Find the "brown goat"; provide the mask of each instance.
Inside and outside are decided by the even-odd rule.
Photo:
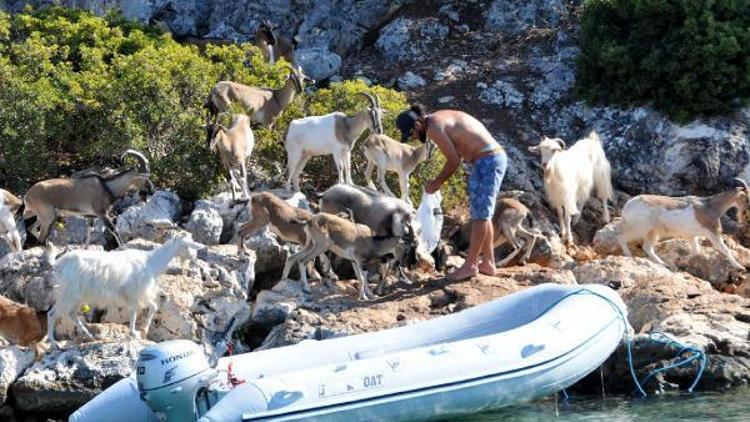
[[[523,223],[530,214],[530,210],[518,200],[510,198],[498,198],[492,219],[494,232],[493,248],[497,248],[507,242],[513,247],[513,251],[501,261],[496,264],[500,267],[507,265],[521,250],[523,245],[519,241],[518,237],[522,237],[525,241],[526,251],[521,260],[522,264],[527,261],[535,245],[537,239],[541,234],[536,233],[523,227]],[[458,245],[461,248],[467,247],[470,238],[471,228],[470,222],[466,222],[460,229]]]
[[[36,357],[39,357],[43,350],[42,346],[38,343],[46,336],[47,318],[46,312],[40,312],[30,307],[15,302],[0,295],[0,334],[14,344],[26,347],[30,347],[34,348]]]
[[[245,223],[239,228],[238,243],[238,254],[244,254],[246,238],[268,226],[280,239],[300,245],[304,245],[307,240],[304,223],[310,220],[314,216],[311,212],[291,205],[270,192],[260,192],[251,195],[249,205],[251,215],[249,221]],[[329,261],[325,254],[320,254],[319,258],[329,280],[337,280],[337,276],[333,272]],[[312,279],[323,279],[316,270],[311,260],[307,267]],[[303,266],[298,269],[303,272]]]

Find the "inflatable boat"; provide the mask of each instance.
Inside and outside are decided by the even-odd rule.
[[[615,349],[628,329],[626,307],[616,292],[604,286],[595,285],[569,286],[544,284],[450,315],[415,324],[383,331],[317,341],[306,340],[296,345],[221,358],[212,368],[199,345],[185,340],[173,340],[144,348],[140,353],[135,374],[116,383],[71,415],[70,422],[190,421],[213,422],[246,421],[293,421],[422,420],[481,412],[551,394],[571,385],[601,365]]]

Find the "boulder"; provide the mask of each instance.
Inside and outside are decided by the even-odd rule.
[[[117,219],[116,227],[122,241],[125,242],[132,239],[139,238],[155,241],[164,241],[163,232],[157,227],[172,226],[176,226],[175,222],[179,215],[182,209],[181,199],[174,193],[167,191],[157,191],[144,203],[127,208]]]
[[[198,200],[195,204],[192,212],[184,228],[192,234],[194,240],[207,245],[215,245],[220,242],[224,224],[222,216],[218,207],[211,202],[204,200]]]
[[[330,51],[325,48],[308,48],[295,50],[294,55],[295,63],[301,66],[305,74],[317,81],[322,81],[338,73],[341,67],[341,57],[337,54]]]
[[[399,77],[397,82],[399,89],[406,91],[414,89],[426,85],[425,79],[418,75],[410,71],[408,71]]]
[[[116,342],[95,342],[83,344],[76,348],[48,353],[42,361],[34,363],[12,386],[15,408],[25,412],[37,414],[61,414],[70,413],[90,400],[102,391],[119,380],[130,375],[134,368],[140,349],[152,343],[145,341],[118,341]]]
[[[25,304],[39,311],[49,310],[54,302],[53,288],[55,284],[49,263],[49,259],[44,248],[40,247],[35,247],[18,252],[10,253],[0,260],[0,294],[14,301]],[[100,246],[88,246],[87,248],[102,250]]]
[[[683,342],[703,348],[707,352],[709,360],[700,385],[700,389],[714,389],[746,384],[750,378],[750,343],[747,336],[750,331],[750,300],[735,295],[718,292],[707,282],[684,272],[676,273],[645,259],[611,256],[603,259],[593,260],[577,266],[572,270],[579,283],[605,284],[616,289],[627,305],[630,324],[637,333],[656,331],[665,332]],[[645,375],[646,369],[667,365],[677,352],[644,336],[636,338],[636,359],[644,364],[635,364],[641,377]],[[607,384],[607,391],[627,392],[632,391],[627,361],[623,347],[605,363],[605,380],[610,380]],[[693,382],[698,368],[696,363],[680,370],[667,372],[656,384],[649,386],[650,390],[667,388],[671,385],[686,388]],[[595,378],[598,387],[599,374]]]
[[[58,226],[55,222],[50,231],[49,240],[54,244],[58,246],[65,246],[75,244],[107,245],[110,234],[107,232],[103,222],[97,218],[88,218],[76,216],[64,217],[62,226]]]
[[[11,346],[0,349],[0,404],[5,403],[8,391],[11,385],[34,361],[34,351],[29,349],[23,348],[16,346]]]

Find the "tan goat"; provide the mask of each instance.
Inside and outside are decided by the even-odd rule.
[[[307,237],[307,241],[304,248],[299,252],[289,257],[286,262],[282,276],[282,280],[287,278],[292,265],[296,264],[304,264],[319,255],[329,250],[341,257],[351,261],[357,278],[360,284],[359,289],[359,300],[366,300],[375,298],[367,282],[367,276],[362,266],[367,263],[395,253],[395,248],[404,241],[399,236],[385,237],[373,236],[373,232],[368,226],[354,223],[347,219],[332,214],[320,213],[315,215],[308,221],[305,229]],[[304,272],[301,276],[303,285],[308,284]],[[409,235],[413,237],[413,232]]]
[[[305,231],[305,222],[309,221],[313,216],[311,212],[291,205],[274,194],[267,192],[262,192],[251,195],[249,205],[251,218],[238,229],[238,254],[245,254],[245,239],[268,226],[280,239],[300,245],[305,245],[307,238]],[[318,256],[329,280],[337,280],[337,276],[333,273],[328,257],[323,253]],[[313,279],[324,280],[316,270],[313,261],[308,261],[307,269]],[[299,270],[302,276],[304,268],[300,263]],[[305,285],[304,289],[309,290],[309,286]]]
[[[253,87],[230,81],[220,81],[212,88],[205,104],[207,111],[207,127],[218,122],[219,113],[230,112],[232,103],[238,103],[253,122],[257,122],[264,126],[271,127],[276,119],[291,102],[297,93],[302,94],[305,80],[311,80],[304,75],[301,69],[288,66],[290,73],[284,85],[279,89]]]
[[[632,256],[628,246],[629,242],[642,241],[644,250],[652,261],[667,266],[655,253],[654,244],[663,238],[680,238],[691,239],[692,256],[700,253],[699,237],[704,237],[731,262],[734,267],[745,270],[743,266],[735,259],[721,237],[722,230],[720,219],[730,208],[736,208],[738,221],[742,224],[744,217],[744,212],[750,203],[750,189],[744,180],[735,178],[742,186],[707,197],[688,196],[684,197],[671,197],[656,195],[639,195],[630,199],[622,209],[622,218],[615,226],[616,236],[625,256]]]
[[[535,245],[538,237],[544,237],[533,229],[527,229],[523,227],[523,223],[530,214],[530,210],[518,200],[511,198],[498,198],[492,219],[494,232],[493,248],[496,248],[508,242],[513,247],[513,251],[506,257],[497,263],[497,266],[502,267],[506,265],[526,246],[526,251],[521,260],[522,264],[527,261]],[[467,222],[460,228],[459,246],[463,248],[468,245],[471,232],[471,223]],[[519,237],[523,238],[524,244],[519,241]]]
[[[102,219],[106,227],[113,235],[118,245],[121,243],[114,224],[108,214],[113,203],[131,190],[146,188],[152,194],[153,186],[149,179],[150,173],[148,160],[140,153],[134,150],[127,150],[122,156],[131,155],[139,159],[139,168],[125,171],[105,179],[98,175],[93,175],[76,178],[57,178],[38,182],[29,189],[24,197],[25,208],[23,217],[27,219],[36,216],[38,220],[29,228],[29,232],[35,235],[40,242],[46,242],[51,227],[57,216],[68,216],[72,215],[89,216],[94,216]]]
[[[217,152],[224,167],[227,172],[232,191],[232,200],[236,201],[236,189],[238,182],[237,177],[234,173],[239,172],[239,182],[244,198],[249,198],[249,193],[247,185],[247,178],[246,161],[252,153],[255,141],[254,134],[250,126],[250,120],[248,116],[243,114],[234,114],[229,128],[220,125],[216,125],[209,149],[212,151]]]
[[[377,164],[378,172],[378,180],[384,192],[391,196],[395,196],[386,183],[385,176],[386,171],[392,171],[398,173],[400,182],[401,199],[411,204],[409,196],[409,176],[419,164],[429,159],[434,147],[430,141],[417,147],[401,143],[383,134],[372,134],[362,143],[362,151],[368,162],[365,172],[365,179],[370,189],[377,190],[371,179],[372,170]]]
[[[14,344],[26,347],[33,347],[37,357],[44,351],[40,342],[46,334],[47,318],[46,312],[40,312],[30,307],[15,302],[0,295],[0,334]]]

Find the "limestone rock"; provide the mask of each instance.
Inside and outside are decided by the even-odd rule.
[[[341,57],[337,54],[330,51],[324,48],[308,48],[295,50],[294,55],[295,64],[301,65],[305,74],[317,81],[322,81],[338,73],[341,67]]]
[[[211,202],[204,200],[198,200],[195,204],[194,208],[184,228],[192,234],[194,240],[207,245],[217,245],[220,241],[224,223],[222,216],[216,206]]]
[[[167,191],[158,191],[145,202],[145,203],[133,206],[125,210],[117,219],[116,227],[123,243],[135,238],[141,238],[153,241],[163,241],[164,237],[156,227],[175,226],[175,222],[181,211],[182,207],[181,200],[175,193]]]
[[[76,348],[47,354],[42,361],[35,363],[11,386],[16,408],[25,412],[41,414],[55,414],[71,412],[90,400],[99,393],[117,381],[132,374],[139,350],[151,343],[140,341],[125,341],[114,343],[93,342],[84,344]]]
[[[32,363],[34,359],[34,351],[29,349],[23,348],[16,346],[10,346],[0,349],[0,404],[6,401],[8,389],[11,385]]]

